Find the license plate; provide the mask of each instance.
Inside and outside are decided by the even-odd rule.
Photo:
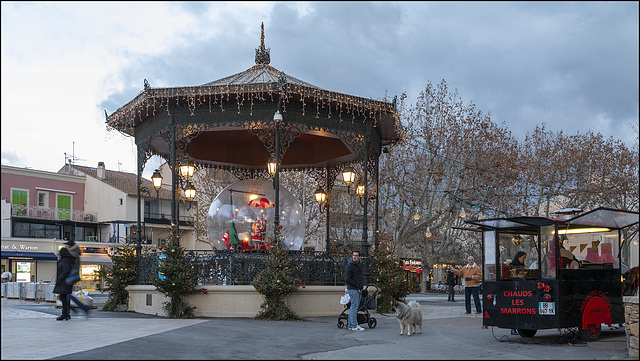
[[[539,314],[544,315],[555,315],[555,302],[539,302]]]

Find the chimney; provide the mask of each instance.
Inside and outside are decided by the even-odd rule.
[[[97,178],[100,179],[104,179],[105,177],[105,166],[104,162],[98,162],[97,173]]]

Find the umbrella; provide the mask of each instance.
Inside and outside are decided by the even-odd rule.
[[[264,197],[259,197],[261,198],[256,198],[251,200],[248,205],[252,207],[263,207],[261,208],[273,207],[276,205],[274,204],[272,205],[268,199]]]

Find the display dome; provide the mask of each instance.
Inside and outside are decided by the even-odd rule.
[[[275,193],[273,182],[259,179],[250,179],[237,182],[227,187],[215,198],[210,207],[207,216],[206,226],[209,242],[212,248],[217,250],[232,249],[267,249],[273,244],[274,234]],[[281,232],[284,238],[283,246],[291,250],[299,250],[303,247],[305,230],[304,215],[301,205],[286,188],[280,187],[279,194],[279,204]]]

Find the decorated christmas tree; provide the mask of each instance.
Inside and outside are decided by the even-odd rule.
[[[302,282],[295,277],[288,258],[287,259],[288,250],[282,247],[282,237],[279,229],[276,231],[274,244],[269,250],[269,254],[265,259],[265,268],[254,279],[252,283],[254,287],[263,297],[264,301],[261,305],[261,310],[255,317],[255,319],[275,320],[299,320],[303,319],[290,309],[285,302],[286,297],[296,291]]]
[[[158,276],[153,279],[152,283],[158,291],[169,297],[169,301],[163,303],[163,308],[167,313],[167,318],[194,318],[193,311],[196,307],[189,306],[185,299],[185,296],[199,293],[205,293],[205,291],[196,287],[199,276],[195,271],[193,266],[189,265],[185,262],[184,252],[185,248],[179,245],[179,237],[176,233],[175,226],[172,226],[167,244],[161,253],[159,264],[157,268],[158,272]]]
[[[389,242],[381,242],[374,253],[370,280],[380,289],[377,301],[377,311],[383,313],[389,313],[393,305],[394,301],[403,299],[413,291],[415,291],[416,283],[407,281],[404,276],[404,271],[402,267],[394,256]]]
[[[127,305],[129,294],[125,287],[136,283],[137,275],[137,266],[138,266],[136,254],[135,245],[128,243],[121,247],[110,250],[114,252],[111,254],[112,266],[101,271],[103,277],[106,281],[107,286],[103,291],[109,292],[108,298],[102,309],[105,311],[117,311],[120,305]]]

